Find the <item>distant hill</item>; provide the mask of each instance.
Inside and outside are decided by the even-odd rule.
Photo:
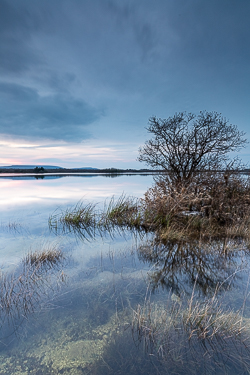
[[[37,167],[41,168],[42,166],[45,169],[64,169],[61,167],[57,166],[41,165],[13,165],[9,166],[0,166],[0,169],[33,169]]]
[[[99,168],[87,167],[81,167],[79,168],[71,168],[69,169],[78,170],[99,170]]]

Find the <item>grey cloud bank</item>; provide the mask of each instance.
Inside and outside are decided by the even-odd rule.
[[[1,98],[0,109],[0,114],[1,132],[10,135],[17,135],[21,137],[29,137],[55,139],[73,141],[79,140],[79,137],[87,138],[89,133],[84,130],[84,125],[88,125],[98,118],[98,113],[83,101],[72,97],[69,95],[63,95],[59,94],[44,96],[40,96],[36,90],[15,84],[0,83],[0,94]]]
[[[250,30],[249,26],[250,4],[249,0],[189,0],[124,1],[114,0],[70,0],[22,0],[0,0],[0,133],[14,138],[63,140],[70,143],[91,139],[103,140],[103,146],[108,140],[117,141],[144,143],[146,135],[145,127],[150,116],[168,117],[179,111],[214,110],[220,112],[250,136],[249,119],[250,111],[249,100],[250,74]],[[139,166],[135,163],[129,167]]]

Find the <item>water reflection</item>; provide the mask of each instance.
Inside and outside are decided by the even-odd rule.
[[[0,174],[0,179],[17,180],[24,180],[22,181],[37,179],[44,179],[48,180],[61,178],[70,177],[91,178],[95,177],[114,178],[126,176],[138,176],[142,177],[147,176],[152,176],[152,173],[98,173],[71,173],[49,174],[43,173],[35,174],[37,173],[21,174],[16,175],[14,174],[9,174],[5,173],[7,174]]]
[[[95,209],[95,205],[82,205],[80,204],[71,210],[57,214],[51,217],[49,221],[50,229],[57,234],[73,233],[78,239],[90,241],[102,237],[108,236],[114,240],[118,236],[122,236],[125,238],[128,234],[133,236],[142,242],[139,246],[137,252],[139,260],[150,265],[152,270],[149,274],[150,284],[154,291],[160,287],[170,289],[179,295],[183,292],[189,293],[195,283],[198,290],[204,295],[213,292],[220,284],[220,288],[225,290],[232,286],[236,279],[240,277],[240,271],[246,264],[246,256],[249,252],[247,245],[238,239],[207,240],[195,239],[191,241],[177,240],[162,240],[159,234],[148,233],[139,228],[130,227],[125,225],[117,225],[110,220],[102,220],[102,216]]]
[[[70,268],[67,259],[45,256],[39,253],[28,255],[14,272],[1,276],[1,333],[0,373],[12,375],[16,373],[57,374],[186,374],[188,369],[189,374],[246,374],[249,361],[248,342],[240,330],[241,321],[248,322],[248,307],[245,303],[244,317],[236,315],[243,293],[247,296],[245,278],[240,284],[242,294],[230,287],[238,285],[241,270],[247,262],[248,250],[238,241],[209,243],[161,241],[152,234],[144,235],[141,231],[132,233],[126,228],[121,231],[95,230],[88,233],[81,229],[56,238],[71,256]],[[34,243],[46,237],[55,240],[54,233],[46,231],[48,218],[62,200],[64,205],[74,204],[87,193],[96,202],[114,194],[126,193],[141,196],[146,189],[146,183],[135,176],[110,179],[95,175],[95,179],[70,177],[38,180],[14,180],[0,179],[0,185],[7,200],[6,208],[10,207],[11,199],[16,199],[23,209],[28,202],[28,207],[19,222],[15,216],[2,223],[4,230],[2,238],[2,260],[12,250],[17,260],[27,247],[27,243],[34,248]],[[24,231],[28,219],[28,208],[30,217],[30,232],[36,218],[41,226],[29,236]],[[189,310],[186,302],[194,285],[200,292]],[[214,328],[222,327],[218,336],[206,341],[207,333],[214,332],[209,324],[213,321]],[[234,326],[240,333],[235,340],[224,340],[224,332],[233,333]],[[232,300],[232,315],[227,314],[228,299]],[[17,230],[17,222],[22,223],[22,231]],[[43,212],[44,222],[36,212]],[[66,267],[67,283],[62,272]],[[139,326],[135,324],[135,313],[139,320]],[[216,298],[210,303],[214,289]],[[10,223],[8,231],[5,223]],[[221,292],[227,289],[228,293],[217,293]],[[174,321],[173,316],[181,318]],[[13,334],[15,330],[19,339]],[[151,294],[152,289],[158,292]]]
[[[27,175],[9,176],[0,176],[0,187],[1,191],[0,204],[2,210],[13,210],[16,214],[17,208],[30,209],[47,209],[48,217],[58,205],[73,204],[84,198],[97,202],[111,196],[116,195],[121,196],[125,190],[127,195],[132,195],[136,197],[141,197],[147,189],[152,183],[153,179],[153,175],[132,175],[128,176],[119,174],[119,178],[115,178],[109,179],[109,175],[91,174],[89,175],[74,175],[66,176],[60,175],[42,175],[43,179],[40,179],[40,175],[26,176]]]
[[[26,257],[16,275],[15,280],[26,270],[31,287],[16,289],[17,293],[29,292],[35,304],[35,319],[25,325],[21,332],[23,341],[15,343],[5,351],[1,351],[0,372],[6,374],[15,374],[16,357],[21,371],[32,371],[47,374],[52,372],[66,374],[74,373],[99,374],[186,374],[188,368],[190,374],[237,374],[237,370],[244,374],[250,358],[245,336],[237,335],[240,330],[240,317],[234,314],[231,319],[227,311],[219,309],[215,298],[193,302],[192,309],[186,308],[185,302],[174,301],[169,293],[169,310],[165,305],[168,300],[164,291],[150,295],[147,283],[147,271],[145,263],[137,259],[137,245],[131,253],[130,247],[123,251],[114,250],[102,255],[92,257],[81,270],[67,270],[70,276],[66,288],[62,288],[59,293],[54,293],[55,287],[51,288],[51,273],[57,275],[61,270],[61,262],[55,262],[57,257],[45,257],[39,253]],[[42,300],[48,300],[48,296],[53,295],[53,308],[46,308],[38,312],[44,290],[47,296]],[[223,256],[227,259],[226,244],[218,249],[213,246],[218,262]],[[209,261],[211,255],[200,254],[201,264]],[[211,339],[209,328],[214,326],[218,334]],[[200,332],[210,334],[205,340],[199,336]],[[191,256],[194,249],[189,248],[184,254]],[[225,335],[235,333],[236,337],[225,339]],[[20,310],[20,316],[25,310],[25,304]],[[31,274],[37,282],[32,283]],[[19,320],[13,322],[17,328]],[[182,319],[188,312],[189,318]],[[139,318],[135,322],[135,312]],[[235,248],[235,260],[238,252]],[[162,253],[162,259],[167,255]],[[143,247],[139,247],[140,254]]]
[[[132,272],[126,275],[122,275],[118,272],[98,272],[91,278],[85,277],[83,272],[73,276],[67,283],[67,287],[62,289],[53,302],[55,308],[43,309],[42,313],[36,314],[31,324],[26,324],[20,333],[26,340],[21,342],[16,341],[12,348],[12,355],[9,361],[9,350],[0,354],[0,373],[9,374],[15,373],[15,357],[19,360],[20,371],[33,371],[34,362],[37,373],[74,374],[91,373],[91,364],[101,357],[105,348],[111,340],[112,334],[119,331],[125,327],[129,328],[131,306],[135,306],[138,302],[143,303],[145,295],[145,282],[137,274]],[[24,369],[27,363],[28,369]]]
[[[133,287],[133,291],[128,289],[128,285],[135,285],[135,280],[129,275],[125,284],[122,289],[114,287],[114,295],[120,295],[125,299],[126,292],[130,302],[123,305],[132,308],[133,314],[133,319],[130,314],[131,310],[127,310],[125,315],[119,317],[119,329],[112,332],[111,337],[105,346],[102,354],[98,360],[87,367],[90,374],[153,374],[187,374],[187,366],[189,374],[247,374],[250,364],[249,356],[250,352],[249,331],[248,324],[244,321],[241,308],[234,310],[222,306],[222,301],[219,297],[218,290],[222,290],[221,282],[224,287],[229,285],[225,280],[230,272],[238,268],[236,258],[239,258],[239,243],[230,243],[231,249],[227,242],[211,244],[213,253],[209,253],[209,248],[204,249],[204,245],[198,256],[198,249],[190,247],[182,254],[200,260],[200,264],[208,263],[202,266],[215,276],[216,270],[214,269],[216,261],[223,261],[224,265],[216,269],[225,271],[217,280],[217,284],[212,296],[205,298],[199,298],[193,295],[189,298],[182,294],[180,299],[171,291],[168,295],[158,293],[151,296],[145,284],[141,291]],[[108,258],[94,259],[87,265],[92,269],[95,265],[97,274],[101,270],[113,272],[121,272],[122,268],[127,265],[128,256],[120,254],[110,254]],[[209,268],[208,264],[214,255],[213,265]],[[117,311],[121,313],[123,304],[120,304]],[[123,272],[123,283],[126,279],[124,271]],[[199,281],[198,274],[194,283]],[[226,260],[229,264],[227,268],[225,264]],[[191,262],[192,267],[195,265]]]
[[[73,235],[76,239],[89,242],[107,238],[114,240],[114,241],[118,238],[122,238],[124,239],[133,237],[142,240],[146,235],[147,237],[147,232],[143,230],[138,230],[135,228],[129,228],[126,226],[119,226],[112,223],[108,222],[104,224],[95,222],[91,223],[82,222],[76,223],[60,221],[54,213],[49,219],[49,228],[51,232],[58,236],[63,235]],[[59,213],[58,217],[60,217]]]
[[[44,301],[58,288],[61,283],[65,281],[65,277],[62,268],[65,259],[62,252],[55,248],[39,251],[41,252],[30,253],[25,257],[13,273],[2,273],[0,276],[0,304],[1,308],[0,313],[0,334],[1,344],[7,345],[12,340],[11,335],[17,332],[22,322],[27,319],[30,314],[38,311]]]
[[[231,340],[224,346],[225,342],[221,342],[213,343],[213,347],[208,350],[202,346],[201,342],[190,343],[187,333],[185,337],[177,333],[173,326],[165,343],[168,347],[168,351],[165,357],[161,357],[159,353],[161,349],[156,342],[154,348],[145,347],[144,341],[131,336],[130,332],[127,330],[118,333],[114,333],[110,342],[105,348],[104,352],[99,360],[95,363],[89,366],[89,374],[98,375],[114,375],[118,374],[123,375],[131,374],[138,375],[150,374],[167,375],[209,375],[236,375],[240,374],[245,375],[249,374],[249,350],[242,342],[235,340]]]
[[[138,249],[138,256],[141,261],[149,263],[153,268],[149,275],[151,285],[154,291],[160,287],[172,290],[179,295],[184,291],[189,293],[195,283],[198,290],[205,295],[213,291],[220,285],[224,290],[228,288],[239,275],[238,271],[244,266],[244,256],[250,252],[246,247],[241,252],[242,246],[238,241],[212,241],[208,243],[203,243],[197,240],[191,242],[179,241],[160,241],[157,237],[141,245]]]

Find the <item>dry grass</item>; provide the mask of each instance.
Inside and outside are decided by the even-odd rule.
[[[57,213],[49,217],[49,225],[50,229],[58,233],[60,231],[64,233],[67,232],[72,232],[83,239],[93,238],[97,235],[103,236],[107,232],[112,236],[115,231],[121,232],[128,229],[142,229],[142,217],[138,200],[134,198],[123,195],[115,199],[113,196],[109,201],[105,201],[103,210],[97,209],[96,205],[88,202],[85,206],[82,201],[74,207],[63,212]]]
[[[69,228],[83,225],[88,226],[94,226],[96,223],[96,218],[95,205],[91,203],[84,205],[82,201],[80,201],[73,207],[68,209],[64,212],[57,213],[53,215],[51,215],[49,219],[49,223],[50,227],[57,229],[58,225],[64,226]]]
[[[63,253],[61,249],[53,248],[51,249],[45,249],[39,252],[39,251],[32,252],[28,254],[24,260],[24,263],[31,266],[39,268],[42,267],[47,267],[49,268],[54,266],[64,259]]]
[[[177,371],[178,367],[183,370],[183,364],[194,365],[194,373],[199,373],[198,368],[205,363],[206,373],[209,373],[209,366],[214,365],[217,361],[220,365],[225,362],[229,366],[237,364],[244,367],[244,363],[243,354],[249,356],[249,351],[248,328],[244,324],[241,310],[235,311],[225,308],[219,303],[215,293],[213,297],[202,302],[195,299],[194,294],[186,301],[173,294],[165,304],[157,304],[146,301],[143,306],[138,305],[133,312],[132,328],[135,341],[142,343],[147,351],[162,358],[169,367],[172,364]]]
[[[205,238],[228,237],[243,237],[249,240],[250,218],[250,180],[238,175],[224,176],[220,174],[215,174],[215,176],[209,176],[197,185],[194,181],[186,188],[170,186],[167,181],[162,178],[158,179],[153,187],[146,192],[144,199],[142,199],[142,205],[145,213],[146,221],[156,227],[156,230],[160,232],[163,239],[171,238],[188,239],[197,238],[201,237]]]
[[[122,195],[119,199],[111,198],[104,206],[104,210],[97,210],[95,205],[91,203],[84,205],[82,201],[74,207],[58,214],[52,215],[49,219],[49,225],[51,229],[75,232],[83,237],[91,237],[108,231],[112,232],[114,228],[127,229],[135,229],[139,231],[153,231],[159,233],[163,240],[169,239],[184,240],[235,237],[241,237],[250,242],[250,181],[238,175],[228,177],[218,174],[211,176],[206,175],[201,183],[200,179],[198,185],[194,182],[184,188],[169,186],[167,181],[162,177],[156,181],[155,185],[146,192],[144,198],[140,200]]]
[[[28,314],[38,309],[41,300],[60,282],[64,280],[64,277],[60,267],[61,263],[64,258],[62,252],[55,248],[44,250],[40,252],[29,253],[22,261],[15,271],[10,274],[0,274],[0,321],[1,319],[0,329],[4,324],[7,321],[14,331],[18,321],[26,318]]]
[[[140,216],[138,201],[137,199],[130,197],[126,197],[124,194],[115,200],[113,196],[107,204],[105,201],[104,209],[100,216],[100,221],[99,219],[98,225],[102,227],[116,226],[135,227],[140,227],[141,223]]]

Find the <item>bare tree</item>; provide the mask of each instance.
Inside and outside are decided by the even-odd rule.
[[[184,185],[189,182],[201,172],[208,171],[219,171],[229,169],[233,169],[238,159],[230,160],[229,153],[241,149],[247,142],[244,137],[245,133],[238,130],[236,125],[230,125],[226,119],[216,112],[201,111],[197,116],[191,113],[181,112],[167,119],[152,117],[149,120],[149,125],[146,129],[154,136],[140,148],[138,160],[154,168],[162,169],[169,172],[171,182]]]

